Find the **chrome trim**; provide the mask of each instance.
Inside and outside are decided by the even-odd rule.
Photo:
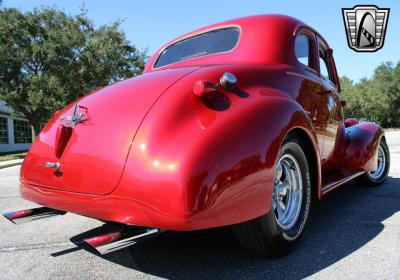
[[[297,222],[302,207],[303,195],[303,184],[301,170],[297,160],[292,154],[284,154],[279,160],[276,166],[275,172],[272,202],[272,207],[274,211],[275,220],[280,227],[285,230],[290,230]]]
[[[290,75],[295,76],[309,80],[319,84],[323,83],[321,82],[323,81],[319,81],[315,79],[314,79],[302,74],[294,72],[288,71],[286,71],[286,74]]]
[[[46,162],[45,161],[44,166],[48,168],[52,168],[56,170],[57,172],[60,169],[61,165],[59,162]]]
[[[40,207],[38,208],[15,211],[16,212],[11,212],[3,214],[4,217],[16,225],[35,221],[43,219],[62,215],[66,214],[66,212],[46,207]]]
[[[377,170],[369,172],[369,176],[373,179],[376,180],[380,178],[384,172],[386,168],[386,158],[385,153],[381,145],[380,145],[378,149],[377,164]]]
[[[233,73],[227,72],[226,72],[221,76],[220,80],[220,84],[225,88],[228,89],[232,89],[232,87],[234,87],[237,82],[237,78],[236,77]]]
[[[72,116],[66,116],[59,118],[59,121],[66,127],[72,127],[72,128],[82,121],[85,116],[87,115],[87,110],[86,108],[79,105],[79,103],[77,103],[74,105],[73,114]],[[80,112],[79,114],[78,110],[80,108],[84,108],[86,111],[84,112]]]
[[[356,173],[345,178],[339,180],[335,182],[333,182],[322,187],[321,188],[322,191],[325,192],[335,189],[335,188],[340,186],[343,184],[348,182],[365,173],[365,171],[359,171],[361,172],[356,172]]]
[[[145,231],[137,235],[132,236],[125,238],[119,238],[116,240],[109,243],[107,243],[103,245],[92,245],[90,241],[90,239],[97,238],[95,237],[83,240],[102,255],[107,254],[111,252],[125,248],[135,244],[141,240],[147,237],[156,235],[157,234],[163,232],[162,230],[155,228],[150,228],[143,230]],[[123,235],[121,231],[119,235],[119,236]]]

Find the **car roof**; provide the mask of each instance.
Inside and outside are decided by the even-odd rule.
[[[294,39],[296,32],[302,28],[308,29],[315,33],[326,43],[322,36],[312,28],[299,20],[285,15],[270,14],[268,15],[259,15],[240,18],[229,20],[201,28],[183,35],[169,42],[162,47],[154,54],[146,65],[145,72],[147,72],[169,68],[197,65],[224,64],[266,64],[270,65],[291,64],[295,63],[296,59],[294,56]],[[215,54],[178,62],[157,68],[153,67],[159,55],[169,46],[184,39],[210,31],[229,27],[238,27],[240,30],[240,35],[239,42],[236,48],[229,52]]]

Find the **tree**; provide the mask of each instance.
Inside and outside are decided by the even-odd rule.
[[[373,75],[370,79],[364,78],[355,83],[346,77],[341,77],[342,96],[347,101],[347,105],[345,108],[345,117],[355,117],[364,120],[378,122],[384,127],[400,127],[400,63],[394,64],[389,61],[378,66],[375,70]]]
[[[144,68],[146,57],[146,51],[139,51],[127,40],[124,33],[119,28],[121,22],[116,22],[110,25],[96,28],[83,10],[79,15],[71,16],[53,8],[43,8],[23,13],[13,8],[0,9],[0,99],[5,101],[17,113],[24,115],[33,126],[35,134],[39,133],[41,124],[51,117],[52,113],[81,96],[95,89],[116,81],[140,74]]]

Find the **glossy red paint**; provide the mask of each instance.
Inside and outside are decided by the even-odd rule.
[[[356,170],[356,169],[368,171],[373,171],[377,169],[376,153],[380,140],[383,134],[382,128],[378,125],[374,123],[359,123],[361,124],[354,125],[346,129],[346,136],[347,144],[346,153],[344,159],[344,169]]]
[[[44,128],[33,144],[25,160],[21,174],[25,182],[33,185],[67,191],[96,194],[107,194],[112,192],[116,187],[122,175],[128,153],[135,134],[143,118],[160,95],[174,83],[181,78],[197,68],[183,68],[160,72],[156,72],[120,82],[112,86],[106,87],[81,99],[79,104],[88,108],[88,120],[75,126],[71,135],[62,137],[58,136],[65,129],[59,119],[73,114],[73,103],[57,114]],[[54,170],[45,167],[44,162],[60,162],[62,176],[54,176]],[[60,148],[56,146],[62,146],[62,156],[58,157]],[[64,138],[68,138],[68,142],[64,143]]]
[[[201,97],[203,96],[217,91],[218,87],[214,82],[198,80],[198,81],[195,82],[193,86],[193,93],[197,96]]]
[[[314,51],[321,47],[330,54],[328,44],[319,34],[299,21],[289,17],[277,15],[264,15],[233,20],[211,26],[183,36],[172,42],[213,29],[229,26],[240,27],[241,33],[238,45],[230,52],[195,58],[153,69],[153,65],[162,49],[151,58],[143,75],[102,89],[79,100],[79,104],[88,108],[88,120],[77,124],[66,142],[60,143],[60,117],[71,115],[73,104],[56,114],[35,141],[21,169],[21,193],[24,198],[48,207],[108,221],[173,230],[192,230],[234,224],[252,219],[267,213],[270,208],[276,157],[284,138],[291,132],[302,139],[311,166],[313,186],[319,198],[328,191],[327,186],[335,187],[335,182],[324,180],[327,175],[336,172],[342,176],[349,176],[374,169],[377,145],[383,132],[377,125],[370,123],[359,124],[345,128],[336,73],[331,83],[319,76],[318,51],[314,52],[315,68],[310,68],[297,61],[294,50],[295,37],[300,33],[309,36]],[[230,91],[219,85],[220,77],[225,72],[232,72],[238,79],[236,87]],[[61,163],[60,174],[44,166],[47,161]],[[334,68],[333,57],[329,57],[330,64]],[[211,84],[216,87],[208,91]]]
[[[349,127],[359,123],[357,119],[355,118],[349,118],[347,119],[346,119],[344,123],[345,125],[345,127]]]

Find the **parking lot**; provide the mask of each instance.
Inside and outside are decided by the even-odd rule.
[[[16,226],[1,216],[0,221],[0,279],[151,279],[156,278],[179,279],[300,279],[309,277],[311,279],[400,279],[400,131],[387,133],[387,138],[392,157],[390,177],[383,186],[376,188],[365,188],[355,182],[330,194],[320,202],[314,204],[310,220],[303,239],[297,250],[287,257],[277,259],[259,258],[242,251],[235,243],[228,229],[219,229],[185,233],[167,232],[153,239],[105,256],[100,256],[82,244],[82,239],[108,230],[101,222],[69,213],[64,216]],[[38,206],[19,198],[18,190],[19,166],[0,169],[0,213],[34,207]]]

